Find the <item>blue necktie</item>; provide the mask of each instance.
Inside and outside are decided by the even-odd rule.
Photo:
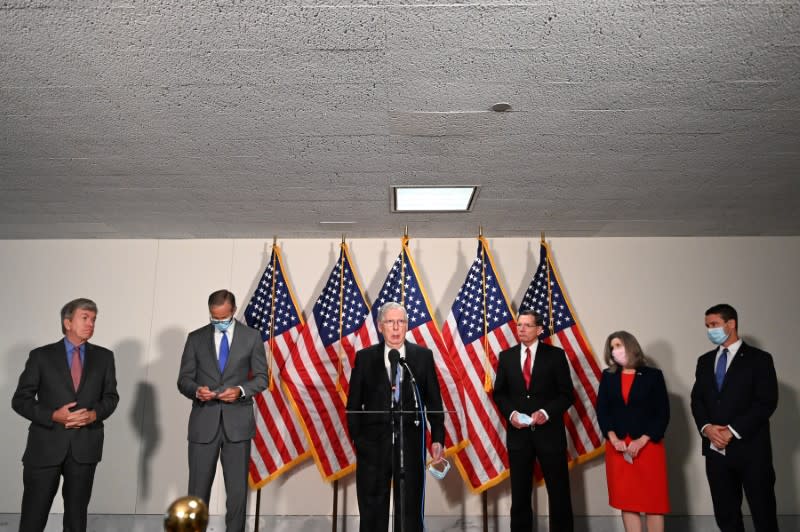
[[[402,370],[397,363],[392,363],[390,368],[392,373],[394,376],[394,381],[392,389],[392,395],[393,401],[396,405],[399,401],[400,391]]]
[[[717,362],[715,373],[716,382],[718,391],[722,391],[721,390],[725,376],[727,364],[727,358],[729,352],[727,348],[724,348]]]
[[[219,349],[219,356],[218,360],[220,373],[223,373],[225,368],[229,353],[229,344],[226,333],[227,332],[223,331]]]

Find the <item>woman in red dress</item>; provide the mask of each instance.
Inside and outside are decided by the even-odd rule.
[[[669,510],[665,452],[663,438],[669,419],[669,401],[662,372],[654,367],[647,366],[640,345],[633,335],[624,331],[611,333],[605,343],[604,356],[608,368],[603,372],[599,387],[597,402],[597,417],[602,432],[606,438],[606,471],[610,505],[621,510],[626,532],[639,532],[643,530],[641,514],[645,514],[648,532],[664,532],[664,516]]]

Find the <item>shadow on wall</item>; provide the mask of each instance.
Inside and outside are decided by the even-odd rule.
[[[139,441],[137,446],[138,452],[137,476],[138,480],[138,498],[147,499],[150,493],[151,477],[150,459],[153,455],[161,438],[160,428],[155,407],[156,392],[154,386],[148,382],[148,364],[146,356],[142,353],[143,348],[139,341],[132,340],[124,340],[114,347],[115,357],[118,361],[118,380],[125,380],[125,375],[120,375],[119,371],[123,361],[138,360],[141,368],[135,371],[131,370],[131,374],[141,375],[143,379],[135,384],[131,383],[133,390],[128,418],[132,431]]]
[[[770,421],[770,426],[773,456],[773,463],[776,474],[775,494],[777,501],[777,514],[792,513],[795,507],[798,494],[798,480],[795,474],[797,470],[798,453],[800,449],[800,435],[797,430],[797,421],[800,417],[800,407],[796,391],[793,387],[791,382],[782,382],[778,372],[778,403],[777,408]],[[768,345],[753,337],[743,337],[744,342],[771,353],[777,370],[780,366],[780,358],[783,354],[772,353]]]
[[[797,464],[800,447],[800,435],[797,429],[797,421],[800,417],[800,410],[796,391],[790,383],[778,381],[779,397],[777,409],[771,420],[771,431],[773,451],[773,463],[776,470],[776,484],[775,488],[778,514],[788,514],[794,511],[798,495],[797,477],[794,473],[798,470]]]
[[[680,373],[682,368],[676,361],[672,348],[668,342],[660,340],[644,348],[649,365],[661,369],[664,375],[670,406],[670,418],[665,437],[670,504],[672,514],[687,514],[689,503],[687,499],[688,486],[684,471],[688,467],[692,453],[700,453],[699,438],[689,411],[689,403],[690,389],[681,385],[679,379],[671,377]]]
[[[5,490],[1,490],[9,494],[14,493],[15,500],[4,500],[0,506],[4,512],[19,512],[22,495],[22,458],[26,444],[29,421],[19,415],[11,409],[11,402],[29,353],[35,346],[28,344],[19,344],[11,347],[5,355],[6,366],[4,374],[1,380],[0,390],[4,403],[4,407],[12,425],[6,429],[3,441],[4,452],[7,456],[4,463],[9,466],[4,472],[5,482],[11,485]]]

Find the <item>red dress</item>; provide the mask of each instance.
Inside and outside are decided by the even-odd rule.
[[[606,473],[610,506],[624,511],[654,514],[665,514],[669,512],[669,503],[666,464],[666,455],[663,440],[657,443],[648,442],[631,464],[625,461],[623,454],[615,450],[610,442],[606,441]],[[626,405],[635,375],[635,373],[623,373],[621,375],[622,394]],[[630,436],[626,436],[624,441],[628,444],[631,440]]]

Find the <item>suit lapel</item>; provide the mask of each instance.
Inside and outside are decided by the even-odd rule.
[[[76,393],[81,390],[85,382],[90,371],[94,370],[97,363],[95,354],[94,346],[87,342],[85,345],[84,358],[80,382]],[[71,373],[70,378],[71,380]]]
[[[723,380],[722,387],[723,388],[719,390],[720,394],[725,388],[730,376],[732,375],[732,371],[736,373],[743,364],[743,360],[747,346],[743,341],[736,354],[731,361],[725,373]],[[714,380],[714,385],[716,388],[716,380]]]
[[[69,364],[67,356],[66,346],[62,338],[62,341],[57,343],[54,347],[53,354],[55,361],[55,365],[56,369],[71,390],[74,390]]]
[[[547,362],[542,354],[544,350],[542,342],[540,341],[536,344],[536,349],[531,352],[533,360],[531,370],[530,390],[532,390],[535,385],[537,371],[540,375],[547,363]],[[524,365],[524,359],[523,364],[519,366],[519,373],[522,384],[522,388],[525,389],[525,383],[522,369],[522,365]],[[521,356],[521,351],[517,353],[520,358]],[[517,360],[518,364],[520,360],[519,357]]]
[[[217,352],[214,335],[215,329],[213,325],[209,324],[206,329],[206,342],[208,355],[210,356],[211,363],[215,369],[217,373],[221,376],[221,372],[219,370],[219,364],[217,356]],[[230,357],[230,350],[229,352],[229,359]]]

